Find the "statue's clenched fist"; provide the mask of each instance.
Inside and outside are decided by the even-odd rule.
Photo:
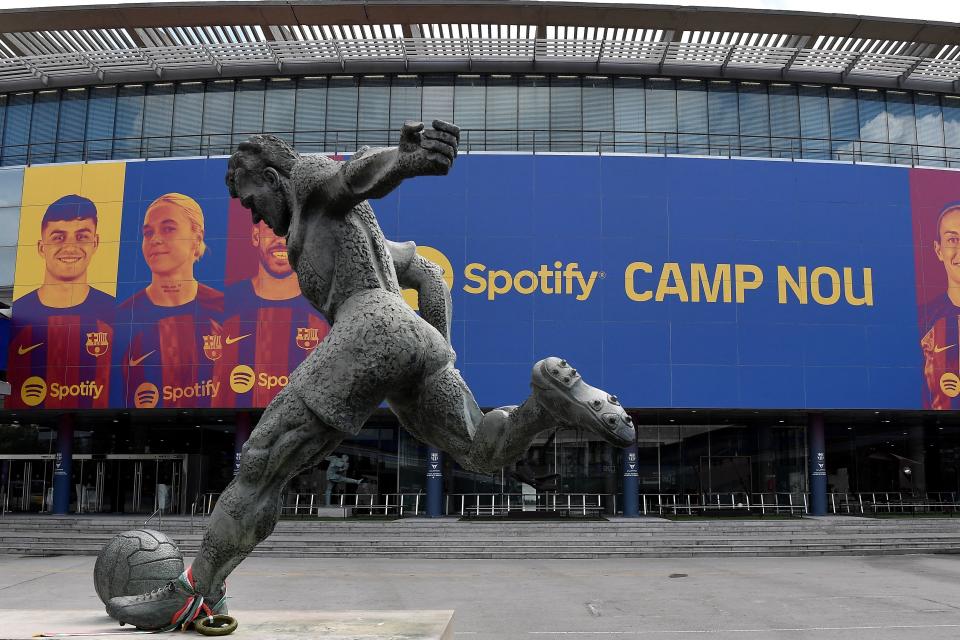
[[[430,129],[425,129],[424,124],[419,122],[405,122],[401,130],[399,148],[401,165],[407,167],[413,175],[443,175],[447,174],[457,154],[460,130],[456,125],[439,120],[434,120]]]

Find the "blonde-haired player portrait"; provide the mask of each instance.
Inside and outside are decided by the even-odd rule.
[[[120,305],[121,315],[129,314],[133,331],[128,352],[122,360],[128,406],[135,408],[209,406],[219,389],[213,380],[212,366],[222,355],[221,319],[224,301],[223,293],[198,281],[194,272],[195,266],[208,251],[205,236],[204,213],[200,204],[192,197],[179,193],[167,193],[154,199],[146,208],[141,227],[141,254],[151,274],[151,282]]]

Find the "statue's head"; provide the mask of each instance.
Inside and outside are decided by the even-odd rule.
[[[290,221],[290,203],[288,199],[293,191],[289,184],[294,167],[300,160],[299,154],[282,139],[271,135],[255,135],[239,145],[229,160],[226,183],[232,197],[239,198],[243,206],[251,211],[254,224],[262,220],[279,236],[287,236]]]

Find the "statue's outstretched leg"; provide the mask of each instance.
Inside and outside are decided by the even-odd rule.
[[[177,580],[148,594],[112,599],[107,606],[108,613],[122,623],[129,623],[143,629],[164,629],[191,619],[203,607],[214,608],[223,600],[225,579],[258,543],[270,535],[280,515],[281,491],[288,481],[302,469],[331,452],[345,435],[322,423],[306,406],[292,388],[288,387],[281,391],[265,411],[243,449],[239,473],[221,495],[209,520],[201,546],[192,566]]]
[[[560,358],[551,357],[538,362],[533,369],[531,380],[531,395],[519,406],[504,407],[483,413],[463,379],[450,362],[425,377],[416,397],[388,396],[388,403],[400,418],[404,427],[420,439],[449,453],[465,468],[484,473],[491,473],[518,460],[541,431],[558,427],[582,428],[598,435],[615,446],[624,447],[634,442],[635,433],[632,421],[615,397],[585,383],[577,370]]]

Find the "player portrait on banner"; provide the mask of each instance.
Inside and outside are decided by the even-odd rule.
[[[120,218],[124,165],[112,164],[29,168],[25,172],[12,321],[12,335],[8,355],[8,378],[13,388],[9,406],[66,409],[105,408],[109,406],[111,359],[115,344],[113,327]]]
[[[960,352],[958,345],[960,338],[960,266],[960,201],[946,204],[936,218],[932,251],[943,268],[946,279],[945,290],[925,303],[921,313],[923,336],[921,340],[921,347],[924,359],[924,376],[926,388],[925,408],[942,410],[960,407]]]
[[[220,388],[213,374],[213,364],[222,357],[223,346],[220,323],[223,310],[223,293],[197,280],[194,268],[209,250],[205,240],[205,213],[197,200],[183,193],[169,192],[150,201],[144,212],[140,229],[141,256],[149,271],[151,282],[123,302],[118,313],[130,322],[128,347],[119,362],[126,391],[126,406],[133,408],[209,407]]]
[[[223,330],[224,357],[217,367],[219,380],[223,381],[221,392],[215,401],[215,407],[265,407],[286,383],[289,375],[327,335],[330,327],[325,318],[302,297],[297,277],[289,261],[285,238],[277,235],[263,221],[253,224],[249,212],[241,206],[239,200],[230,201],[230,241],[227,251],[227,281]]]

